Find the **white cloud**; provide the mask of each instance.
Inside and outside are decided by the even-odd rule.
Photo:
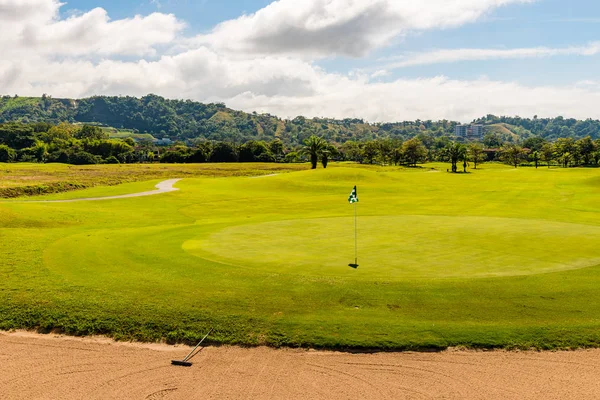
[[[336,55],[356,57],[364,56],[373,50],[389,44],[391,40],[408,32],[455,27],[475,21],[486,13],[498,7],[513,3],[525,3],[533,0],[367,0],[279,0],[253,14],[221,23],[209,34],[196,38],[197,43],[206,44],[224,50],[254,54],[290,54],[306,57],[330,57]]]
[[[429,29],[459,25],[476,19],[488,10],[513,0],[400,1],[312,0],[304,2],[281,0],[255,14],[221,25],[192,48],[177,47],[184,24],[174,16],[159,13],[112,21],[104,10],[99,8],[63,19],[58,17],[59,3],[55,0],[0,0],[0,21],[8,21],[0,38],[0,87],[3,93],[36,96],[47,93],[55,97],[81,97],[93,95],[142,95],[154,93],[171,98],[186,98],[206,102],[223,101],[231,107],[249,111],[269,112],[284,117],[307,116],[358,117],[373,121],[393,121],[409,119],[457,119],[465,121],[490,113],[550,116],[561,114],[580,118],[600,117],[600,89],[595,83],[585,82],[569,87],[529,87],[513,83],[482,80],[457,81],[442,77],[389,81],[388,69],[347,75],[331,73],[316,66],[308,55],[342,54],[359,55],[386,44],[394,37],[410,30]],[[517,49],[517,54],[546,56],[562,49]],[[578,48],[569,48],[569,54],[597,54],[598,43]],[[416,55],[423,60],[456,59],[456,54],[442,52],[436,55]],[[252,27],[246,40],[237,30],[247,26]],[[488,53],[487,57],[508,57],[509,53]],[[311,32],[311,42],[301,39],[306,30]],[[291,51],[284,51],[284,40],[290,40]],[[458,57],[475,57],[468,49]],[[233,35],[230,41],[223,36],[226,30]],[[244,51],[229,51],[236,46]],[[286,33],[286,27],[298,27]]]
[[[394,59],[398,60],[384,65],[383,68],[390,69],[445,63],[449,63],[467,61],[483,61],[499,59],[508,59],[539,58],[557,56],[592,56],[600,54],[600,42],[594,42],[585,46],[558,48],[539,47],[510,49],[446,49],[420,53],[408,54]]]
[[[583,85],[570,87],[529,87],[518,84],[486,80],[459,81],[441,77],[383,82],[372,81],[367,75],[348,76],[328,73],[306,62],[291,58],[275,57],[264,59],[238,60],[222,56],[207,47],[172,56],[164,56],[156,61],[123,62],[106,60],[98,64],[81,61],[66,61],[48,62],[43,65],[12,65],[0,64],[0,84],[7,84],[7,92],[28,95],[51,92],[55,97],[126,94],[139,96],[154,93],[173,98],[187,98],[203,101],[224,101],[231,107],[248,111],[269,112],[283,117],[308,116],[323,116],[340,118],[357,117],[373,121],[389,121],[445,118],[466,121],[486,114],[555,116],[560,114],[578,118],[599,117],[600,91],[596,88]],[[30,77],[42,75],[44,79],[37,82]]]
[[[0,0],[0,20],[3,24],[12,25],[24,22],[33,24],[34,23],[43,23],[55,18],[61,5],[58,0]]]
[[[3,53],[2,57],[9,58],[13,57],[26,58],[33,55],[45,54],[51,56],[133,55],[138,56],[155,54],[157,46],[171,43],[186,25],[172,15],[156,13],[143,17],[139,16],[121,20],[111,21],[103,8],[96,8],[86,13],[59,20],[57,15],[61,4],[54,0],[0,0],[0,21],[2,21],[3,32],[0,36],[0,47]]]

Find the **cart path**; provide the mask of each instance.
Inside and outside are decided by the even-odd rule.
[[[137,193],[121,195],[101,197],[83,198],[63,200],[27,201],[22,201],[28,203],[67,203],[87,201],[96,201],[109,200],[130,198],[150,196],[176,191],[180,190],[173,186],[182,179],[171,179],[160,182],[155,186],[156,190]]]
[[[186,346],[116,343],[104,338],[78,338],[17,332],[0,334],[0,391],[3,399],[107,399],[112,398],[147,399],[374,399],[600,399],[600,349],[565,352],[448,351],[437,353],[385,353],[365,354],[289,349],[277,350],[265,348],[211,347],[202,349],[191,361],[195,364],[190,368],[170,366],[171,359],[182,359],[191,349]]]

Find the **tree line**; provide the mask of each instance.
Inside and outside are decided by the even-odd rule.
[[[390,137],[360,141],[350,140],[340,144],[312,134],[299,145],[288,145],[279,139],[267,140],[248,140],[244,142],[224,141],[214,141],[199,139],[175,142],[169,146],[158,146],[148,139],[110,139],[106,131],[97,126],[65,123],[53,124],[40,122],[27,124],[11,122],[0,125],[0,162],[56,162],[74,164],[161,162],[166,163],[243,162],[310,162],[313,169],[321,163],[325,169],[330,161],[352,161],[365,164],[398,165],[413,166],[426,162],[449,162],[451,172],[466,172],[468,167],[476,169],[479,164],[489,161],[500,161],[517,167],[522,164],[570,167],[579,166],[598,166],[600,162],[600,139],[593,140],[590,136],[577,140],[570,138],[560,138],[552,142],[540,136],[531,137],[518,143],[505,142],[493,134],[487,135],[482,142],[462,143],[450,136],[422,133],[410,139],[404,140]]]

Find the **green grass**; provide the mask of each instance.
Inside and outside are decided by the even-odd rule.
[[[514,169],[490,164],[470,174],[451,174],[424,169],[409,169],[334,165],[327,170],[303,171],[267,177],[190,177],[177,184],[181,191],[152,197],[85,203],[27,203],[8,201],[0,205],[0,328],[60,329],[71,334],[106,334],[120,339],[196,341],[208,327],[215,326],[212,343],[339,348],[416,349],[454,346],[552,349],[600,346],[600,246],[596,245],[600,231],[600,171],[591,169]],[[354,184],[359,187],[359,269],[346,266],[353,261],[353,207],[345,201]],[[96,188],[60,196],[72,196],[114,194],[114,188]],[[144,190],[155,182],[128,184]],[[445,172],[446,165],[432,165]]]

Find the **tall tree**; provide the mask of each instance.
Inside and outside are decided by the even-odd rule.
[[[303,153],[308,155],[310,158],[312,169],[316,169],[318,163],[319,157],[326,148],[327,144],[325,140],[320,137],[312,135],[304,142],[305,145],[302,150]]]
[[[583,160],[583,165],[590,165],[592,158],[593,154],[597,151],[596,144],[589,135],[577,141],[576,145],[577,151]]]
[[[446,147],[445,154],[451,163],[452,172],[455,173],[457,172],[457,165],[458,161],[462,159],[467,150],[463,144],[455,142]]]
[[[421,141],[417,138],[413,138],[403,143],[402,148],[402,154],[404,159],[408,165],[416,166],[418,162],[423,162],[426,158],[427,154],[427,150]]]
[[[540,152],[536,150],[532,152],[529,157],[534,163],[536,169],[537,169],[539,164],[540,158]]]
[[[474,165],[474,169],[477,169],[477,165],[481,163],[485,160],[485,155],[484,150],[482,145],[478,143],[471,143],[468,147],[468,152],[470,160],[472,161]]]
[[[542,147],[541,152],[543,159],[547,164],[548,168],[550,168],[552,162],[555,158],[555,150],[553,144],[549,143],[545,143]]]
[[[576,143],[573,138],[559,138],[554,144],[555,151],[556,157],[564,168],[567,168],[576,157],[574,156],[578,151]]]
[[[518,145],[512,144],[507,144],[502,147],[501,152],[501,159],[505,162],[510,164],[517,168],[520,162],[524,159],[525,153],[524,149]]]

